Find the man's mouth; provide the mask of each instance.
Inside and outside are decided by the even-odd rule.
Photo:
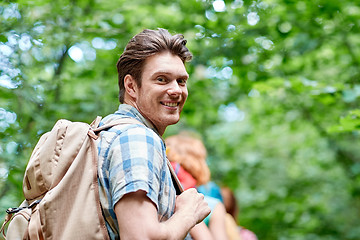
[[[161,102],[161,104],[169,107],[175,107],[179,106],[179,102]]]

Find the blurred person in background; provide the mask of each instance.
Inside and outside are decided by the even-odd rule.
[[[221,187],[221,193],[224,205],[226,210],[228,214],[226,218],[227,225],[237,223],[238,216],[239,210],[238,206],[237,201],[233,192],[230,188],[226,187]],[[231,231],[231,235],[234,237],[229,239],[231,240],[238,239],[236,235],[239,235],[241,240],[257,240],[257,236],[251,231],[241,226],[237,226],[237,231],[235,232],[229,229],[228,231]]]
[[[194,188],[207,183],[210,181],[210,171],[206,162],[207,151],[201,140],[187,133],[182,133],[177,135],[171,136],[165,139],[165,141],[167,148],[167,156],[171,163],[184,189]],[[228,239],[225,223],[226,211],[224,206],[219,199],[204,194],[205,196],[205,200],[208,204],[212,212],[203,220],[210,230],[213,239],[218,240],[224,240]]]

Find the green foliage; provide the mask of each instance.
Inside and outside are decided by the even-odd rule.
[[[185,130],[197,131],[203,138],[208,150],[208,160],[213,180],[234,190],[240,205],[239,223],[255,232],[260,239],[358,239],[360,232],[358,213],[360,209],[360,156],[359,143],[360,111],[357,104],[360,93],[360,35],[359,30],[360,9],[356,1],[315,0],[309,1],[263,0],[256,1],[228,0],[205,1],[189,0],[178,1],[148,0],[125,1],[85,0],[65,1],[51,0],[19,0],[0,2],[0,211],[22,202],[22,176],[31,151],[41,134],[49,130],[58,118],[89,122],[97,115],[106,116],[118,107],[116,62],[128,40],[144,28],[166,27],[173,33],[184,33],[195,59],[186,66],[190,75],[189,96],[180,123],[167,129],[166,136]]]
[[[339,125],[334,126],[330,127],[328,131],[331,132],[349,132],[358,133],[360,128],[360,110],[356,109],[349,112],[349,114],[344,117],[340,118],[339,123]]]

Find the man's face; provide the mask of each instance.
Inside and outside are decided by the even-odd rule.
[[[182,61],[179,57],[168,52],[164,52],[152,56],[146,59],[143,70],[141,87],[136,92],[135,106],[143,116],[153,123],[161,135],[163,134],[167,126],[177,123],[179,121],[181,112],[188,95],[187,85],[188,74]]]

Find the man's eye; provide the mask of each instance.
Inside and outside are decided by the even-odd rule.
[[[186,79],[181,79],[177,80],[180,85],[185,85],[187,81]]]
[[[158,77],[157,80],[157,81],[162,82],[166,82],[166,79],[162,77]]]

